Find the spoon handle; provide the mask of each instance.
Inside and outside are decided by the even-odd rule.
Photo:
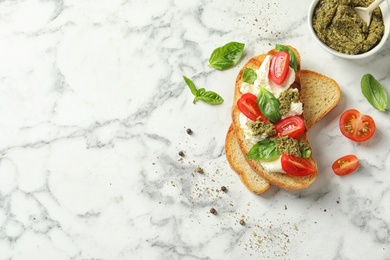
[[[368,12],[370,13],[384,1],[385,0],[375,0],[374,2],[370,4],[367,8]]]

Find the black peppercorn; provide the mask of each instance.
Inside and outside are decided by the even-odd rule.
[[[189,128],[186,130],[187,134],[192,135],[193,133],[193,131]]]
[[[225,192],[227,191],[227,188],[224,186],[222,186],[221,189],[224,193]]]
[[[210,211],[210,213],[215,215],[216,213],[217,215],[217,212],[215,208],[211,208]]]

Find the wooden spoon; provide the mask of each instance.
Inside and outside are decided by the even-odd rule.
[[[372,11],[380,5],[384,0],[376,0],[367,7],[355,7],[354,9],[356,13],[360,16],[363,21],[367,23],[367,26],[369,26],[371,21]]]

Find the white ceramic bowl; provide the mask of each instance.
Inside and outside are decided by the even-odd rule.
[[[387,40],[389,36],[390,30],[390,8],[388,2],[384,1],[380,6],[384,20],[385,29],[384,34],[380,42],[372,49],[367,52],[361,54],[353,55],[344,54],[330,48],[318,38],[313,28],[312,23],[312,18],[315,8],[317,4],[320,0],[314,0],[311,4],[309,9],[308,16],[308,22],[309,30],[311,34],[318,44],[327,51],[336,56],[348,59],[359,59],[366,58],[372,55],[378,51],[384,45]]]

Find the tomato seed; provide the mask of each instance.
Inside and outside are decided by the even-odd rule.
[[[346,162],[345,160],[338,160],[338,164],[341,168]]]
[[[353,133],[354,129],[353,131],[353,128],[351,124],[347,124],[346,126],[345,124],[345,130],[349,132],[349,133]]]

